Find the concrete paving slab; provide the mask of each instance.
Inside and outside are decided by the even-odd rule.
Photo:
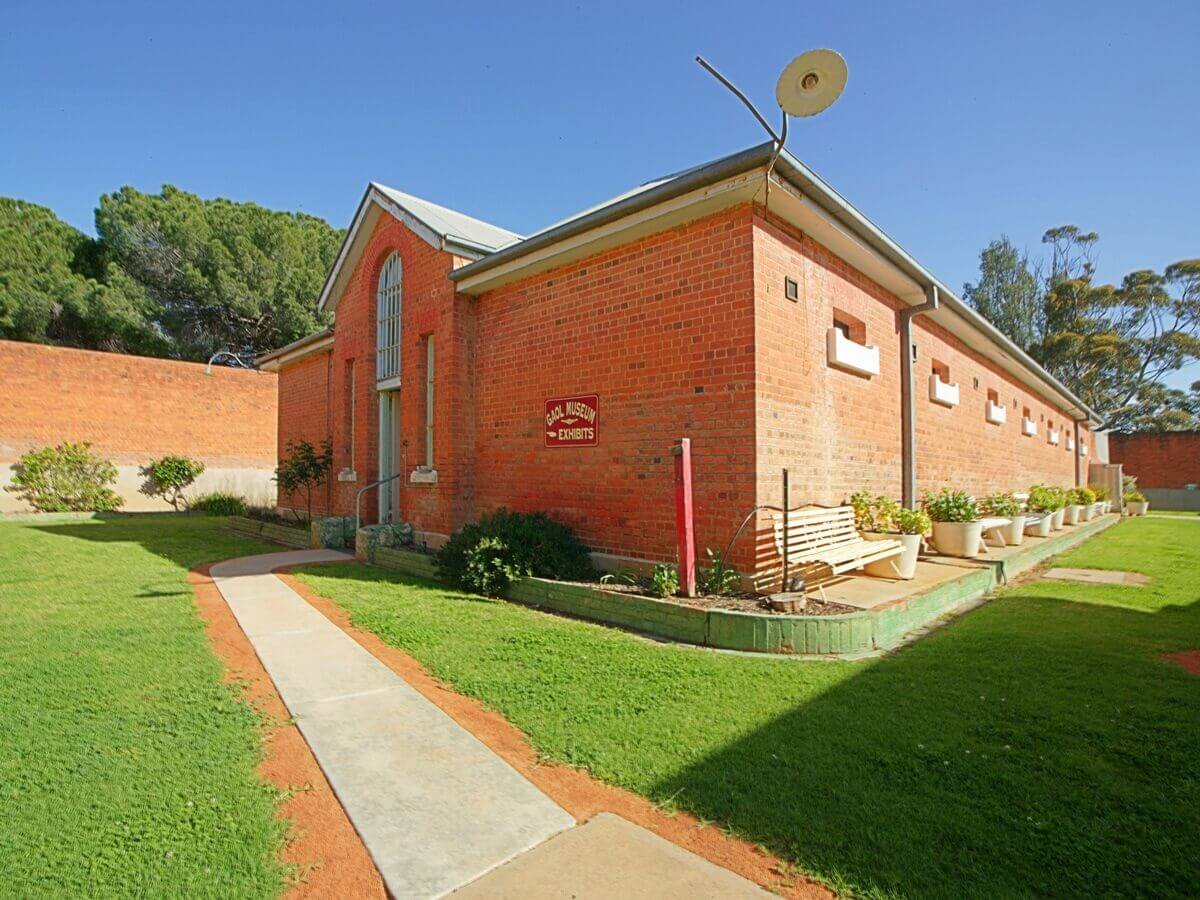
[[[444,895],[573,825],[571,817],[495,754],[407,684],[277,578],[265,574],[281,566],[350,559],[345,553],[324,550],[287,552],[242,558],[213,566],[211,576],[247,634],[380,871],[389,892],[395,897],[435,897]]]
[[[454,900],[543,900],[573,898],[580,900],[669,900],[705,900],[709,898],[753,898],[760,900],[773,896],[754,884],[691,853],[642,828],[612,814],[603,812],[577,828],[563,833],[452,894]]]
[[[1123,571],[1060,567],[1050,569],[1043,574],[1046,579],[1098,584],[1133,586],[1142,586],[1149,583],[1151,579],[1143,574]]]

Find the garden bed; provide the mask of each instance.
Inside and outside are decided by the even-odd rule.
[[[229,516],[226,528],[235,533],[294,548],[308,548],[311,544],[311,535],[307,529],[264,521],[246,516]]]
[[[637,584],[625,584],[617,582],[566,582],[561,583],[581,586],[626,597],[636,597],[649,600],[657,600],[698,609],[709,610],[717,609],[775,616],[792,614],[770,608],[767,596],[746,592],[727,594],[706,594],[694,597],[676,596],[660,598],[646,592],[644,586]],[[854,607],[832,602],[825,602],[816,596],[810,596],[803,614],[819,616],[839,615],[856,612]]]

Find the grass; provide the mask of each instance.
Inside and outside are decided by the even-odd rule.
[[[1200,511],[1192,510],[1163,510],[1151,508],[1148,515],[1180,517],[1189,517],[1191,518],[1200,517]]]
[[[654,643],[617,631],[470,596],[375,569],[350,566],[313,568],[300,577],[349,611],[353,621],[420,660],[441,680],[491,706],[524,730],[544,757],[586,768],[601,779],[633,789],[660,804],[682,808],[776,852],[807,873],[844,892],[867,896],[1188,895],[1200,865],[1200,679],[1160,659],[1166,652],[1200,647],[1200,535],[1168,521],[1130,520],[1059,559],[1062,565],[1135,569],[1155,579],[1145,588],[1031,582],[1009,588],[994,601],[894,655],[861,663],[799,661],[718,654]]]
[[[260,551],[262,545],[222,533],[217,519],[143,516],[81,521],[0,523],[0,820],[0,895],[17,897],[102,896],[277,896],[286,875],[275,857],[283,839],[283,826],[275,817],[277,793],[255,776],[261,753],[260,720],[221,680],[220,666],[207,641],[185,573],[196,564]]]

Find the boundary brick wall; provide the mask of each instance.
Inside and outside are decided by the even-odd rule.
[[[274,374],[214,366],[210,376],[200,364],[0,340],[0,485],[8,485],[12,466],[25,451],[66,441],[85,441],[119,467],[117,489],[126,499],[125,510],[169,509],[163,501],[141,495],[138,468],[150,460],[168,454],[184,454],[203,461],[207,468],[190,493],[225,490],[243,495],[253,502],[269,504],[275,492],[271,477],[275,464],[277,420],[277,380]],[[14,494],[0,489],[0,511],[13,512],[27,509]]]
[[[1109,439],[1109,457],[1111,462],[1123,464],[1123,474],[1137,476],[1139,489],[1183,489],[1189,484],[1200,484],[1200,431],[1144,434],[1110,434]]]

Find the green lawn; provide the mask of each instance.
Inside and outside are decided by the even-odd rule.
[[[346,566],[312,569],[300,577],[347,609],[356,623],[420,659],[438,677],[498,710],[526,732],[540,752],[664,803],[677,805],[779,853],[815,877],[848,892],[870,896],[1193,895],[1200,854],[1200,679],[1160,659],[1161,653],[1200,646],[1200,529],[1165,520],[1130,520],[1061,559],[1063,564],[1139,570],[1155,578],[1148,588],[1110,587],[1039,581],[1009,589],[998,599],[892,656],[859,664],[734,656],[657,644],[614,630],[469,596],[374,569]]]
[[[275,857],[284,835],[275,817],[278,794],[255,776],[261,750],[259,718],[220,681],[220,666],[207,641],[185,577],[189,566],[262,550],[260,545],[218,531],[223,520],[153,516],[80,521],[0,523],[0,895],[13,897],[180,896],[263,897],[279,894],[285,873]]]
[[[1192,517],[1190,518],[1200,517],[1200,511],[1184,510],[1162,510],[1151,507],[1148,514],[1151,515],[1181,517]]]

